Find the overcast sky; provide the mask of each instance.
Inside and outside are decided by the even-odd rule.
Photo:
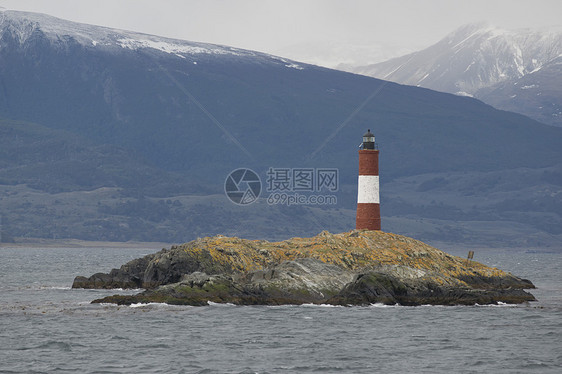
[[[75,21],[195,41],[216,43],[282,55],[289,57],[333,65],[337,62],[364,63],[373,60],[389,58],[426,47],[436,42],[459,26],[472,22],[485,21],[502,28],[535,28],[562,25],[562,0],[312,0],[68,0],[0,0],[0,6],[9,9],[39,12]]]

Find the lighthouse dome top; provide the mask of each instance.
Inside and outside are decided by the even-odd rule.
[[[374,134],[371,133],[369,128],[369,130],[363,136],[363,141],[361,147],[363,149],[371,149],[371,150],[375,149],[375,138]]]

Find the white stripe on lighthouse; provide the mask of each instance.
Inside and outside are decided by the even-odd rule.
[[[369,175],[360,175],[358,181],[358,203],[380,203],[379,194],[379,176]]]

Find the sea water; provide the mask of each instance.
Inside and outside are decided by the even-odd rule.
[[[158,249],[104,248],[0,248],[0,373],[35,373],[303,373],[451,373],[562,373],[562,252],[541,250],[476,250],[475,259],[533,281],[538,288],[531,291],[539,301],[516,306],[431,306],[409,307],[375,305],[362,307],[302,306],[241,306],[214,304],[202,307],[172,306],[161,304],[123,306],[90,304],[91,300],[117,293],[130,294],[137,292],[129,290],[92,290],[70,289],[74,276],[108,271],[130,260],[154,252]]]

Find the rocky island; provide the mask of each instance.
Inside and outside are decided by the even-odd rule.
[[[206,305],[210,302],[244,305],[318,304],[349,305],[367,305],[375,303],[410,305],[465,305],[502,303],[521,303],[535,300],[534,296],[524,290],[535,288],[531,282],[497,269],[451,255],[414,239],[380,231],[355,230],[335,235],[325,231],[311,238],[295,238],[278,242],[251,240],[222,236],[206,237],[134,260],[108,273],[97,273],[87,278],[78,275],[73,282],[72,288],[145,288],[137,295],[113,295],[92,302],[124,304],[157,302],[186,305]]]

